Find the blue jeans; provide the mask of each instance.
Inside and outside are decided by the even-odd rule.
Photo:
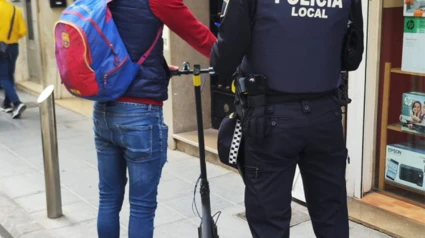
[[[16,61],[18,57],[19,53],[19,48],[18,44],[9,44],[7,51],[7,57],[0,58],[0,84],[3,88],[5,92],[5,99],[2,106],[10,106],[11,102],[12,103],[17,106],[20,102],[19,98],[15,89],[14,81],[14,76],[16,65]]]
[[[167,150],[168,128],[163,121],[162,107],[144,104],[117,102],[109,102],[107,103],[95,103],[93,116],[96,148],[98,157],[99,189],[100,198],[97,229],[100,238],[118,238],[120,234],[119,215],[123,202],[127,179],[126,172],[128,168],[129,182],[130,217],[128,238],[153,238],[155,212],[157,207],[157,191],[163,167],[167,157]]]

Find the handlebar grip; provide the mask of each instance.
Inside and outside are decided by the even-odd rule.
[[[181,74],[179,70],[172,70],[174,71],[169,71],[171,72],[171,76],[180,76]]]
[[[171,71],[171,76],[177,76],[193,74],[193,70],[180,70],[176,71]],[[207,69],[202,69],[200,70],[200,74],[215,74],[215,73],[212,67],[211,67]]]

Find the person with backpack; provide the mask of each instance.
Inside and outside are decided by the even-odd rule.
[[[11,113],[13,119],[19,118],[26,108],[26,105],[21,102],[15,88],[15,81],[14,76],[16,63],[19,53],[19,48],[18,41],[27,34],[27,27],[21,10],[5,0],[0,0],[0,85],[3,89],[5,93],[5,98],[1,106],[2,111],[9,113]]]
[[[341,107],[346,105],[350,102],[342,78],[342,72],[356,70],[360,65],[364,48],[364,32],[361,0],[330,0],[326,1],[274,0],[270,1],[252,0],[224,0],[223,18],[219,29],[218,40],[211,51],[211,62],[214,70],[220,77],[227,77],[237,72],[235,105],[237,117],[242,126],[242,155],[237,154],[238,164],[243,166],[242,173],[245,184],[245,203],[247,219],[253,238],[290,238],[290,230],[292,190],[295,171],[298,164],[302,177],[306,201],[316,237],[327,238],[349,238],[349,227],[345,173],[348,155],[343,132]],[[226,119],[222,128],[229,128],[231,120]],[[234,128],[228,134],[232,135]],[[227,134],[221,131],[219,135]]]
[[[98,237],[103,238],[120,238],[120,212],[123,204],[125,189],[128,182],[129,188],[130,214],[128,232],[128,238],[152,238],[154,230],[154,219],[157,206],[157,193],[162,170],[167,158],[168,127],[164,122],[162,103],[168,99],[168,87],[172,69],[178,71],[178,67],[168,65],[163,54],[162,28],[165,25],[201,54],[208,58],[216,38],[207,27],[197,20],[182,0],[114,0],[110,1],[77,1],[64,10],[55,28],[55,36],[56,58],[59,71],[64,86],[75,96],[95,101],[93,116],[95,145],[97,150],[99,181],[99,207],[97,223]]]

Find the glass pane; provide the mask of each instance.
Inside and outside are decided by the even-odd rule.
[[[424,12],[425,0],[415,0],[395,1],[383,0],[383,17],[382,21],[379,90],[379,101],[377,146],[375,186],[377,190],[410,203],[425,207],[425,184],[424,180],[425,162],[425,62],[424,58],[425,52],[425,16]]]

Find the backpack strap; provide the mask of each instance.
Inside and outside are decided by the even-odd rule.
[[[6,39],[10,40],[12,31],[14,26],[15,15],[16,11],[16,7],[14,5],[12,19],[11,18],[10,28],[8,34],[8,38]]]
[[[148,49],[141,57],[137,63],[137,64],[142,65],[144,62],[148,57],[157,43],[162,32],[163,28],[163,26],[161,26],[158,30],[157,34],[154,41]]]

